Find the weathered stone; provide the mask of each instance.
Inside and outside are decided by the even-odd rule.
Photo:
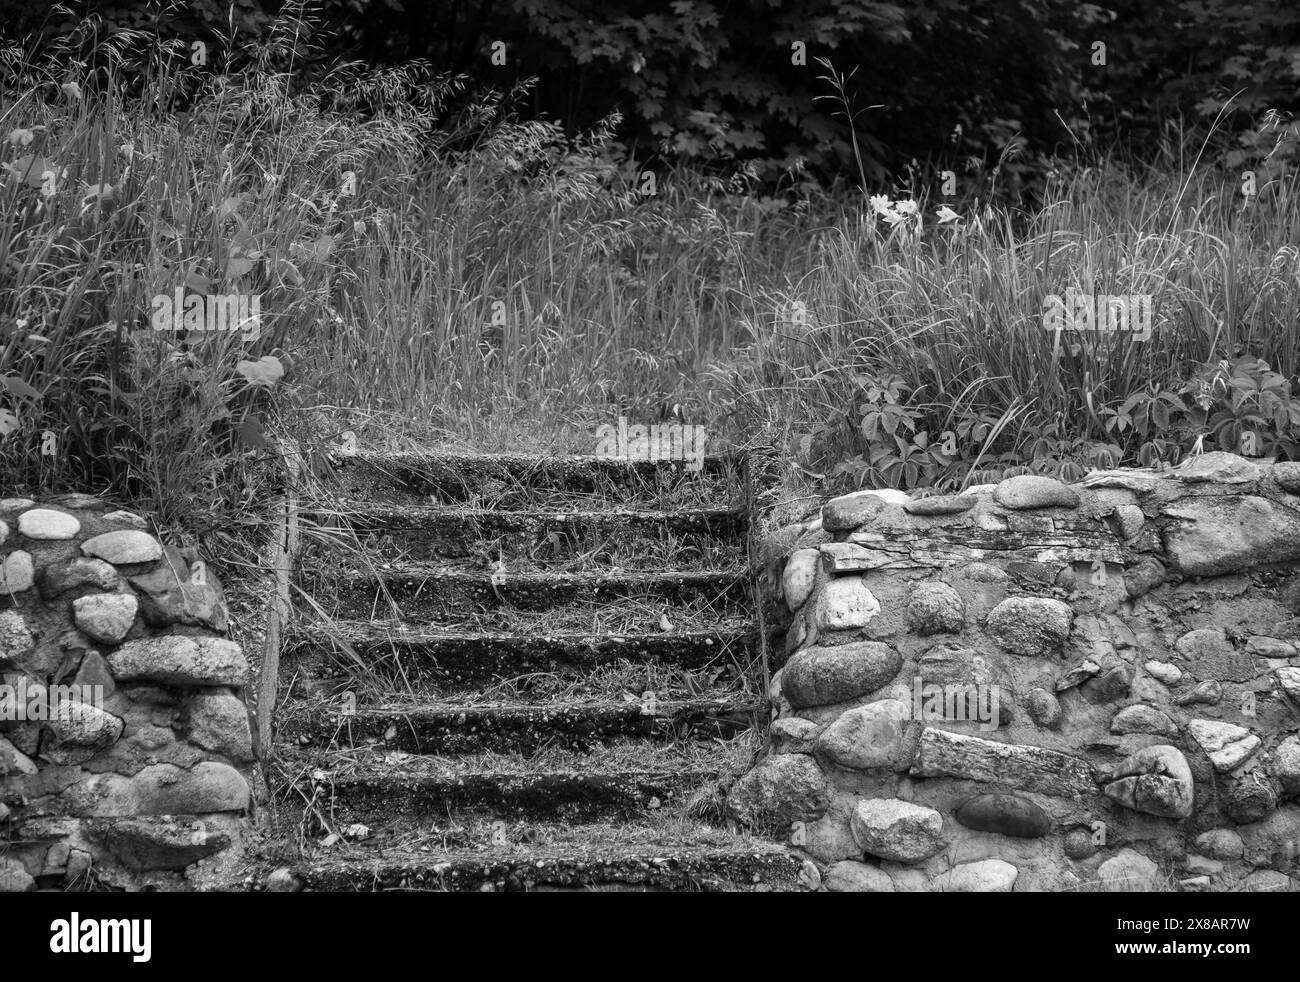
[[[1272,760],[1271,771],[1281,786],[1284,794],[1288,796],[1300,796],[1300,736],[1293,735],[1288,737],[1275,749]]]
[[[1150,660],[1145,663],[1144,668],[1150,676],[1165,685],[1171,686],[1177,684],[1181,679],[1183,674],[1180,668],[1171,663],[1157,660]]]
[[[1260,635],[1256,635],[1249,638],[1246,643],[1245,650],[1250,654],[1268,658],[1279,658],[1288,659],[1296,657],[1297,651],[1295,646],[1283,640]]]
[[[1097,846],[1090,830],[1085,828],[1074,828],[1066,836],[1064,842],[1064,851],[1068,857],[1077,861],[1087,859],[1094,855],[1097,851]]]
[[[1215,451],[1190,457],[1175,470],[1174,476],[1187,483],[1243,484],[1259,480],[1261,476],[1260,467],[1241,456],[1229,452]]]
[[[248,666],[240,646],[229,640],[203,637],[163,636],[127,642],[107,657],[110,668],[118,682],[148,680],[177,685],[207,685],[240,686],[247,680]]]
[[[85,750],[99,750],[112,744],[120,737],[124,725],[121,719],[91,704],[72,701],[60,701],[47,725],[57,742],[54,751],[70,747]],[[46,754],[57,763],[70,763],[79,761],[61,760],[56,752],[51,751]]]
[[[145,532],[137,530],[119,530],[96,535],[81,544],[82,555],[98,558],[117,565],[134,564],[153,561],[161,558],[163,554],[162,547],[154,537]]]
[[[92,639],[109,644],[115,644],[123,639],[132,627],[138,608],[136,597],[128,594],[93,594],[73,600],[74,620],[77,627]]]
[[[136,819],[125,819],[93,826],[90,834],[104,845],[124,867],[136,871],[159,870],[179,870],[226,848],[231,844],[230,836],[223,832],[190,827],[192,823],[178,821],[168,816]]]
[[[195,693],[187,703],[188,740],[201,747],[240,762],[253,759],[249,715],[243,701],[229,692],[214,691]]]
[[[888,505],[888,501],[877,491],[862,491],[833,498],[824,505],[822,511],[822,522],[824,530],[832,532],[853,529],[869,521]]]
[[[1077,757],[1038,747],[1000,743],[927,727],[921,735],[917,758],[910,772],[921,777],[942,776],[995,783],[1006,787],[1066,797],[1093,794],[1098,790],[1088,763]]]
[[[229,764],[213,761],[201,761],[186,769],[170,764],[150,765],[130,777],[112,773],[91,773],[62,793],[70,807],[89,817],[134,817],[150,815],[201,814],[247,810],[250,798],[249,788],[243,776]]]
[[[912,592],[907,612],[909,626],[913,632],[925,636],[941,633],[959,633],[964,626],[965,610],[961,596],[948,584],[940,582],[923,582],[915,586]]]
[[[1175,643],[1175,650],[1189,660],[1191,673],[1196,677],[1224,681],[1245,682],[1255,678],[1254,658],[1246,652],[1237,652],[1221,629],[1209,628],[1190,631],[1182,635]]]
[[[34,565],[31,555],[23,550],[17,550],[8,554],[0,565],[0,593],[18,593],[30,589],[34,582]]]
[[[76,557],[69,560],[52,563],[41,571],[38,578],[41,595],[47,599],[85,587],[91,587],[103,591],[115,591],[122,585],[121,577],[111,565],[101,560],[82,557]]]
[[[1286,893],[1300,891],[1300,883],[1295,879],[1275,870],[1256,870],[1246,876],[1233,888],[1232,892]]]
[[[811,753],[813,741],[821,728],[818,723],[799,717],[782,717],[770,723],[769,732],[773,739],[782,745],[782,752]]]
[[[911,514],[922,516],[935,516],[965,513],[973,507],[976,499],[969,495],[941,495],[911,500],[904,505],[904,510]]]
[[[93,865],[93,857],[91,853],[73,847],[69,852],[64,878],[67,883],[71,885],[75,884],[89,873]]]
[[[1166,745],[1157,745],[1142,749],[1125,759],[1115,771],[1105,789],[1106,796],[1133,810],[1168,818],[1185,818],[1191,815],[1194,797],[1194,786],[1190,768],[1184,756],[1177,748]]]
[[[861,862],[847,860],[834,863],[827,871],[824,882],[827,890],[833,892],[851,892],[890,893],[894,892],[893,882],[889,876],[878,868]]]
[[[1011,892],[1018,877],[1018,869],[1011,864],[999,859],[990,859],[960,864],[934,878],[932,882],[933,889],[938,892],[977,892],[982,893]]]
[[[796,611],[805,603],[813,589],[820,560],[820,552],[816,549],[801,549],[794,552],[787,560],[783,574],[783,588],[785,601],[789,610]]]
[[[1086,659],[1079,664],[1062,674],[1056,681],[1054,688],[1056,692],[1064,692],[1083,684],[1097,675],[1101,670],[1101,666],[1095,661],[1091,659]]]
[[[1072,613],[1069,606],[1058,600],[1036,597],[1013,597],[1002,601],[990,612],[986,624],[985,631],[1007,650],[1015,654],[1040,657],[1057,653],[1070,632]]]
[[[1288,493],[1300,495],[1300,461],[1287,461],[1275,463],[1272,468],[1271,473],[1275,481]]]
[[[9,511],[32,507],[36,503],[33,499],[22,497],[9,497],[0,499],[0,511]]]
[[[214,571],[205,568],[202,577],[196,582],[189,565],[178,550],[170,546],[164,550],[166,562],[155,571],[130,577],[131,585],[139,592],[141,616],[153,627],[168,627],[178,623],[203,626],[222,633],[228,628],[228,615],[220,583]]]
[[[831,790],[820,768],[812,757],[800,754],[771,755],[737,780],[728,791],[727,806],[731,816],[744,825],[763,831],[787,830],[793,822],[814,820],[824,814],[829,804]]]
[[[0,611],[0,662],[15,662],[34,649],[36,641],[22,614],[17,611]]]
[[[1227,498],[1204,497],[1178,501],[1177,506],[1167,506],[1164,513],[1180,520],[1165,530],[1165,552],[1174,566],[1186,576],[1211,576],[1263,565],[1289,562],[1300,559],[1300,516],[1257,495]]]
[[[1053,478],[1036,475],[1021,475],[1005,479],[996,486],[993,493],[994,501],[1005,508],[1019,510],[1054,507],[1077,508],[1080,502],[1078,494],[1068,486]]]
[[[1126,569],[1124,573],[1124,581],[1126,593],[1129,598],[1135,599],[1144,595],[1164,583],[1167,576],[1167,572],[1163,564],[1151,557],[1146,557],[1135,565]]]
[[[1020,796],[999,793],[979,795],[964,802],[953,815],[959,823],[969,828],[1019,838],[1039,838],[1047,835],[1051,828],[1051,820],[1044,810],[1032,802]]]
[[[0,893],[17,893],[30,892],[36,890],[36,884],[34,879],[17,859],[11,857],[0,855]]]
[[[1300,668],[1287,666],[1278,668],[1274,673],[1283,692],[1300,706]]]
[[[1041,728],[1053,729],[1060,723],[1062,712],[1059,701],[1054,694],[1042,688],[1035,687],[1025,696],[1025,708],[1033,722]]]
[[[1260,739],[1244,727],[1221,721],[1198,719],[1188,722],[1188,733],[1209,757],[1216,770],[1225,773],[1234,769],[1255,753],[1261,743]]]
[[[1262,770],[1254,770],[1232,780],[1220,798],[1220,802],[1223,809],[1233,821],[1243,825],[1260,821],[1276,809],[1278,802],[1276,792]]]
[[[1112,666],[1083,684],[1080,691],[1084,698],[1091,703],[1101,705],[1119,700],[1128,696],[1131,688],[1132,676],[1131,669],[1123,662]]]
[[[99,686],[104,699],[114,694],[116,686],[115,682],[102,655],[95,651],[90,651],[83,658],[74,681],[77,686]]]
[[[74,538],[80,531],[81,525],[77,518],[69,513],[41,508],[28,511],[18,517],[18,529],[20,534],[28,538],[38,540],[68,540]]]
[[[819,630],[843,630],[863,627],[880,612],[880,604],[859,576],[833,577],[821,587],[816,596],[815,605],[815,622]]]
[[[1114,515],[1122,536],[1127,542],[1131,542],[1139,534],[1145,523],[1145,515],[1139,506],[1128,504],[1122,504],[1115,507]]]
[[[898,564],[898,557],[892,554],[851,542],[831,542],[822,544],[818,548],[823,564],[828,571],[835,574],[857,573],[879,569],[892,568]]]
[[[1114,734],[1151,734],[1175,737],[1179,734],[1178,726],[1169,716],[1152,706],[1141,704],[1135,704],[1122,709],[1111,719],[1110,732]]]
[[[892,680],[902,668],[902,659],[898,652],[884,643],[864,641],[831,647],[815,646],[802,649],[789,659],[782,671],[782,691],[793,707],[800,708],[841,703],[872,692]]]
[[[816,742],[816,749],[834,764],[850,769],[863,770],[882,768],[904,770],[911,764],[904,754],[905,734],[910,715],[909,707],[901,701],[888,699],[851,709],[842,714],[821,733]]]
[[[30,758],[20,751],[6,737],[0,736],[0,777],[15,774],[31,775],[37,773],[37,768]]]
[[[1198,704],[1216,705],[1221,701],[1223,689],[1221,683],[1217,680],[1208,680],[1199,683],[1190,691],[1177,699],[1177,705],[1184,706]]]
[[[883,859],[905,863],[915,863],[925,860],[945,847],[942,815],[936,810],[897,799],[868,799],[859,802],[851,815],[851,827],[856,841],[865,852]]]
[[[1200,834],[1195,840],[1194,845],[1198,852],[1221,861],[1232,861],[1240,859],[1244,853],[1244,844],[1242,838],[1236,831],[1228,829],[1215,829]]]
[[[1104,888],[1109,891],[1132,892],[1148,892],[1158,889],[1161,884],[1161,878],[1159,868],[1153,861],[1131,849],[1123,848],[1114,856],[1102,863],[1098,869],[1098,877]]]

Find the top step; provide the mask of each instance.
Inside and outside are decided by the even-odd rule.
[[[513,454],[495,455],[362,451],[337,459],[339,490],[344,497],[355,500],[460,503],[492,508],[534,507],[540,500],[556,496],[601,497],[620,500],[651,499],[670,504],[686,504],[704,497],[733,499],[739,496],[743,460],[739,453],[706,456],[697,470],[689,460],[630,460],[590,455],[556,456]]]

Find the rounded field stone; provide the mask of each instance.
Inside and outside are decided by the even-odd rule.
[[[941,495],[911,500],[904,505],[904,510],[911,514],[922,516],[932,516],[958,514],[968,511],[974,506],[976,499],[971,495]]]
[[[74,538],[80,531],[82,525],[76,517],[67,513],[48,509],[33,509],[20,515],[18,519],[18,529],[20,534],[28,538],[40,540],[66,540]]]
[[[1016,838],[1041,838],[1050,832],[1051,820],[1044,810],[1032,802],[1016,795],[996,793],[980,795],[970,799],[961,805],[955,813],[955,818],[964,826],[980,831],[992,832]]]
[[[1068,486],[1053,478],[1037,475],[1019,475],[1002,480],[994,490],[993,497],[995,502],[1005,508],[1019,510],[1052,507],[1077,508],[1080,502],[1078,494]]]
[[[1069,635],[1073,616],[1070,607],[1061,601],[1043,597],[1013,597],[1002,601],[988,615],[985,630],[1005,649],[1015,654],[1030,656],[1042,656],[1056,653]]]
[[[905,863],[920,863],[945,847],[942,815],[934,809],[897,799],[867,799],[858,803],[851,816],[851,827],[855,839],[864,851],[882,859]]]
[[[1075,860],[1085,860],[1096,854],[1097,848],[1091,832],[1084,828],[1074,828],[1065,836],[1064,849],[1067,856]]]
[[[844,645],[807,647],[792,655],[782,671],[782,692],[794,708],[802,708],[841,703],[869,693],[883,686],[894,678],[902,667],[901,654],[882,642],[863,641]]]
[[[154,537],[142,531],[136,530],[119,530],[95,536],[81,544],[81,550],[84,555],[102,559],[110,563],[121,565],[150,562],[161,558],[163,554],[162,547]]]
[[[17,550],[7,555],[0,567],[0,593],[17,593],[30,589],[34,583],[34,566],[32,557],[27,551]]]

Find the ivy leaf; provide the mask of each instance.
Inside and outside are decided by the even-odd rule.
[[[0,376],[0,383],[10,394],[20,398],[25,398],[40,402],[41,394],[20,378],[16,376]]]
[[[284,369],[278,358],[266,354],[256,361],[242,360],[236,364],[236,369],[251,385],[271,388],[284,376]]]

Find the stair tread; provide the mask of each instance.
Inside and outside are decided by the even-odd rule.
[[[348,641],[389,641],[413,645],[432,642],[455,641],[527,642],[534,641],[580,642],[599,641],[608,643],[699,639],[705,640],[752,630],[756,623],[751,618],[723,617],[710,629],[615,633],[598,631],[558,630],[539,632],[505,631],[469,631],[459,627],[442,627],[436,624],[409,625],[402,622],[338,619],[329,626],[318,623],[295,623],[285,630],[284,637],[313,641],[339,636]]]
[[[363,499],[338,502],[315,502],[299,506],[299,514],[345,518],[372,517],[412,523],[409,527],[417,529],[427,524],[452,519],[513,522],[584,521],[596,522],[611,519],[630,519],[649,522],[671,520],[675,518],[710,519],[729,519],[743,517],[746,513],[741,505],[687,506],[670,509],[616,507],[602,508],[531,508],[503,509],[448,505],[413,505],[377,500]]]

